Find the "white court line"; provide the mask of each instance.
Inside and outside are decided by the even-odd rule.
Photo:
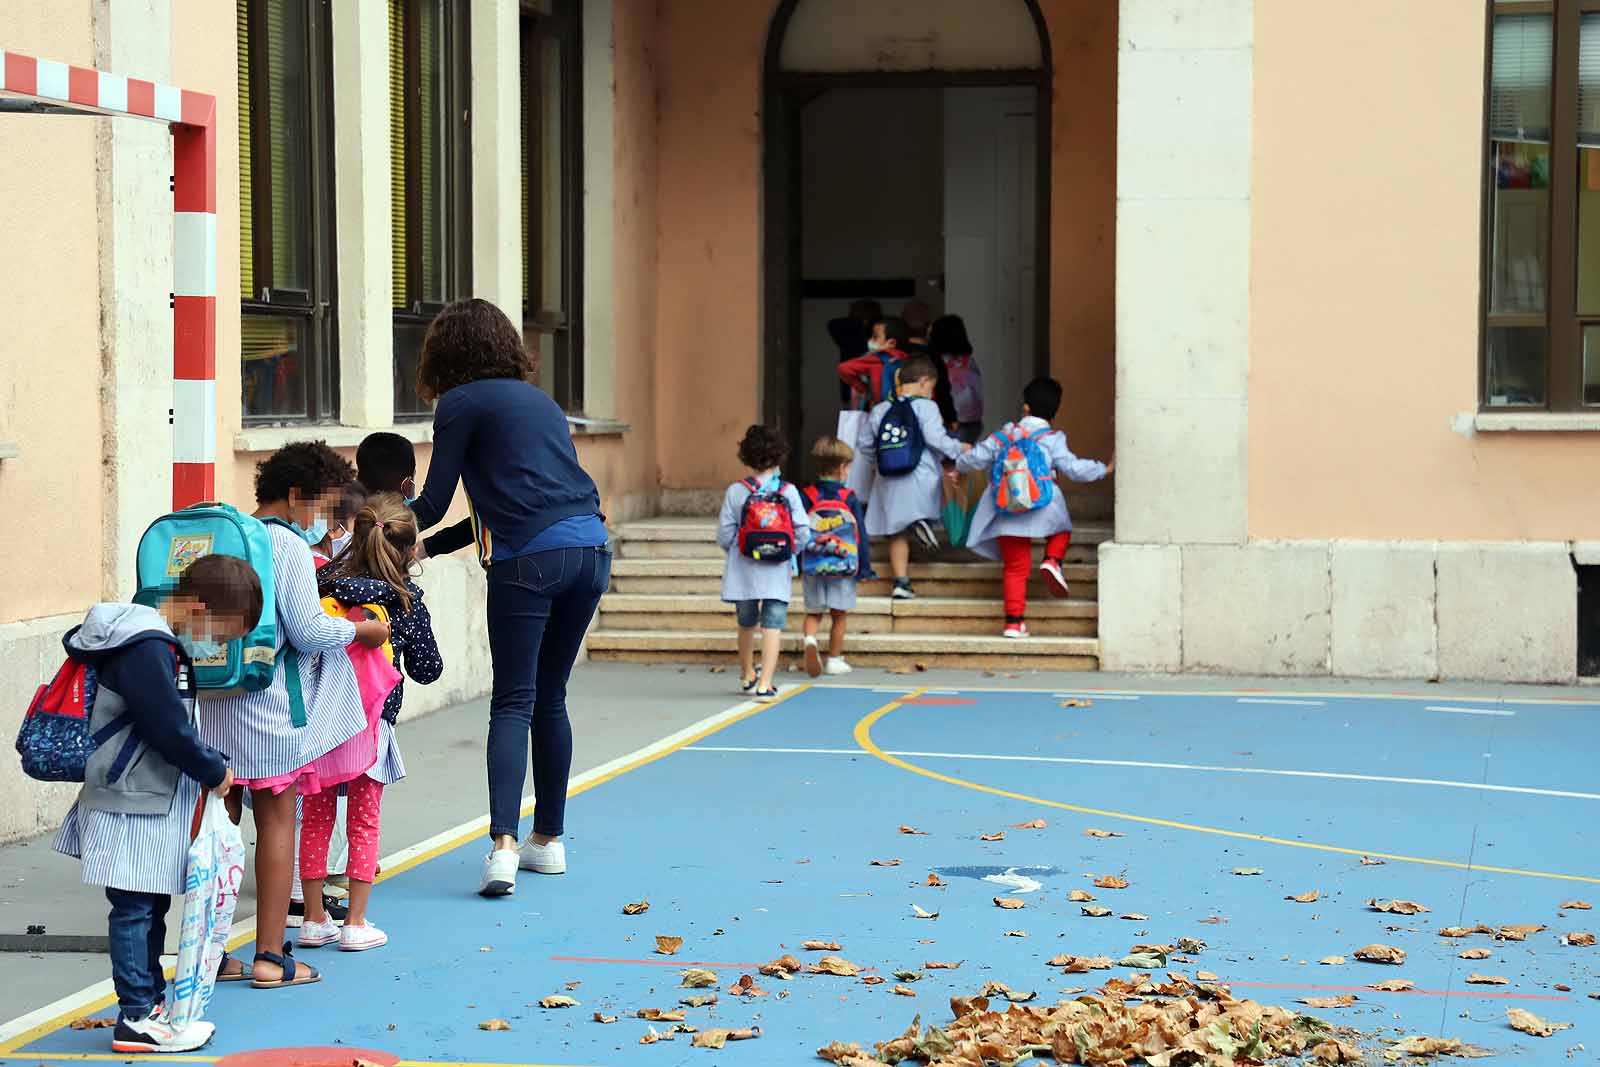
[[[689,737],[738,717],[759,705],[752,701],[744,701],[730,708],[702,719],[657,741],[583,772],[569,779],[569,792],[610,775],[631,763],[657,755]],[[69,1013],[84,1011],[87,1006],[115,992],[111,980],[105,979],[39,1008],[0,1024],[0,1049],[20,1035]],[[462,823],[434,835],[423,841],[381,858],[378,866],[393,870],[412,858],[472,833],[487,834],[489,819],[485,816]],[[231,936],[254,935],[256,921],[253,916],[232,925]],[[534,803],[536,797],[531,793],[522,798],[521,809],[526,812]]]
[[[1236,703],[1242,704],[1259,705],[1321,706],[1325,706],[1326,702],[1322,700],[1310,700],[1279,698],[1256,698],[1242,697],[1237,699]]]
[[[1118,689],[1103,690],[1088,688],[1073,695],[1111,699],[1117,696],[1164,697],[1210,697],[1223,698],[1247,696],[1258,697],[1275,694],[1304,698],[1320,698],[1332,701],[1403,701],[1420,703],[1432,699],[1439,699],[1440,693],[1369,692],[1345,693],[1336,692],[1250,689],[1246,690],[1194,690],[1184,689],[1162,690]],[[1507,703],[1522,706],[1600,707],[1600,700],[1593,698],[1555,697],[1459,697],[1460,702],[1495,704]],[[961,693],[1000,694],[1056,694],[1057,687],[1045,688],[989,686],[975,684],[961,686]],[[909,689],[857,683],[818,683],[820,688],[879,692],[903,692]]]
[[[1449,780],[1282,769],[1081,758],[916,751],[889,751],[889,755],[905,758],[941,759],[1078,765],[1293,777],[1427,786],[1600,801],[1600,794]],[[843,755],[851,756],[871,755],[862,749],[775,748],[691,745],[682,750],[688,752],[710,752],[766,754]]]
[[[1450,713],[1481,716],[1514,717],[1516,713],[1514,711],[1499,709],[1455,707],[1451,706],[1427,706],[1425,710],[1432,712]]]
[[[1134,695],[1108,694],[1089,691],[1081,692],[1056,692],[1051,695],[1056,698],[1071,699],[1084,699],[1089,700],[1098,699],[1116,701],[1139,701],[1141,697]]]

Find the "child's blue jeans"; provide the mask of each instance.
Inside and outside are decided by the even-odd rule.
[[[165,998],[165,978],[160,960],[166,936],[166,916],[172,899],[168,895],[130,891],[107,887],[106,895],[111,905],[109,920],[109,947],[113,982],[122,1019],[137,1021],[148,1017]]]
[[[788,605],[785,601],[769,599],[765,600],[743,600],[735,602],[737,623],[741,629],[750,629],[758,627],[769,630],[781,630],[786,626]]]

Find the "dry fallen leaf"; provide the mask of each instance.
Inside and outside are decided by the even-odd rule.
[[[1487,1050],[1466,1044],[1458,1039],[1421,1036],[1411,1036],[1394,1044],[1393,1052],[1421,1057],[1430,1056],[1449,1056],[1467,1058],[1479,1058],[1493,1055]],[[1390,1058],[1386,1052],[1385,1059]]]
[[[1415,901],[1399,900],[1382,901],[1375,899],[1368,899],[1367,906],[1372,910],[1380,912],[1407,915],[1413,915],[1430,911],[1431,909]]]
[[[911,970],[895,970],[892,975],[898,980],[904,982],[914,982],[922,980],[925,976],[922,972]]]
[[[478,1029],[486,1031],[510,1031],[512,1028],[508,1021],[502,1018],[493,1018],[478,1023]]]
[[[1231,873],[1237,876],[1258,876],[1264,873],[1263,869],[1255,868],[1238,867],[1233,869]]]
[[[1212,915],[1197,921],[1203,924],[1216,925],[1224,924],[1228,922],[1227,918],[1217,915]]]
[[[1364,855],[1360,857],[1359,864],[1362,866],[1377,866],[1384,865],[1387,861],[1380,859],[1376,859]]]
[[[684,1012],[680,1009],[663,1009],[650,1007],[641,1009],[636,1012],[636,1017],[650,1021],[673,1022],[682,1022],[686,1017]]]
[[[1132,921],[1147,921],[1149,917],[1141,913],[1125,913],[1120,916],[1120,919]]]
[[[888,980],[880,975],[868,975],[862,977],[861,981],[865,984],[870,985],[885,984]]]
[[[806,970],[811,973],[822,973],[844,977],[853,977],[859,974],[861,970],[859,966],[837,956],[825,956],[817,964],[807,966]]]
[[[624,905],[622,911],[624,915],[635,916],[642,914],[648,911],[651,904],[647,901],[640,901]]]
[[[842,946],[838,941],[828,941],[817,939],[803,941],[802,949],[809,951],[827,951],[836,952],[841,950]]]
[[[1596,934],[1583,932],[1565,934],[1561,939],[1563,944],[1574,947],[1590,947],[1596,945]]]
[[[1021,909],[1025,907],[1026,902],[1019,898],[1007,897],[995,897],[992,902],[998,907],[1009,910],[1014,910]]]
[[[1108,917],[1112,915],[1111,909],[1096,905],[1083,905],[1081,909],[1082,914],[1089,917]]]
[[[1178,939],[1177,948],[1182,952],[1198,955],[1204,952],[1208,946],[1205,941],[1187,936],[1182,936]]]
[[[1465,950],[1458,954],[1458,958],[1469,960],[1478,960],[1490,958],[1492,954],[1491,950],[1479,947]]]
[[[1005,832],[1002,831],[994,833],[986,834],[980,836],[980,841],[991,842],[1000,841],[1005,839]]]
[[[944,887],[948,884],[935,872],[930,872],[927,877],[925,884],[928,887]]]
[[[1327,1063],[1336,1064],[1363,1063],[1365,1059],[1359,1049],[1343,1041],[1331,1038],[1318,1044],[1311,1049],[1311,1054],[1314,1059]]]
[[[1092,706],[1092,700],[1073,698],[1064,700],[1060,702],[1059,706],[1064,709],[1077,708],[1086,708]]]
[[[691,1042],[695,1048],[721,1049],[728,1041],[738,1041],[759,1038],[762,1032],[758,1026],[746,1029],[713,1029],[696,1034]]]
[[[681,972],[682,986],[690,988],[703,988],[715,986],[719,983],[716,973],[706,969],[692,968]]]
[[[655,939],[656,945],[656,953],[664,955],[672,955],[678,952],[684,943],[684,938],[677,936],[656,935]]]
[[[1013,828],[1020,829],[1043,829],[1047,828],[1047,822],[1043,819],[1035,819],[1033,820],[1016,824],[1012,824]]]
[[[870,862],[870,866],[883,867],[895,867],[901,865],[902,860],[898,858],[892,859],[875,859]]]
[[[1128,880],[1118,875],[1104,875],[1094,879],[1092,884],[1099,888],[1112,889],[1126,889],[1130,884]]]
[[[915,918],[936,920],[939,916],[938,912],[930,912],[915,904],[911,905]]]
[[[1074,889],[1069,892],[1068,897],[1069,901],[1082,903],[1087,902],[1091,902],[1095,900],[1095,896],[1081,889]]]
[[[1415,988],[1415,982],[1405,979],[1391,979],[1372,984],[1369,988],[1384,992],[1405,992]]]
[[[1006,932],[1004,936],[1016,938],[1026,938],[1028,935],[1026,931],[1020,930],[1011,930]]]
[[[1560,905],[1560,910],[1592,910],[1592,904],[1588,902],[1580,900],[1567,901]]]
[[[69,1027],[74,1030],[88,1030],[104,1028],[114,1028],[118,1020],[114,1017],[106,1018],[80,1017],[72,1020]]]
[[[1573,987],[1562,983],[1555,983],[1553,988],[1561,992],[1571,992]]]
[[[1353,953],[1357,959],[1367,962],[1399,965],[1404,963],[1407,954],[1405,950],[1396,947],[1379,944],[1371,944],[1358,949]]]
[[[1486,975],[1475,972],[1468,975],[1465,979],[1466,984],[1495,985],[1509,985],[1508,979],[1502,976]]]
[[[891,990],[891,994],[907,997],[914,997],[917,995],[914,990],[904,985],[895,985]]]
[[[593,1021],[602,1024],[613,1024],[619,1021],[619,1017],[612,1015],[606,1015],[599,1011],[593,1012]]]
[[[1300,998],[1299,1002],[1318,1009],[1328,1009],[1350,1007],[1357,1003],[1358,999],[1355,994],[1342,994],[1332,997],[1314,997]]]
[[[902,825],[898,828],[900,834],[911,835],[926,836],[927,833],[909,825]]]
[[[1220,980],[1216,974],[1211,972],[1202,970],[1196,972],[1196,980],[1202,982],[1216,982]]]
[[[683,998],[678,1002],[682,1005],[691,1008],[698,1008],[718,1004],[718,998],[715,994],[704,996],[695,996]]]
[[[1493,932],[1497,939],[1511,941],[1525,941],[1528,935],[1544,931],[1546,927],[1542,924],[1521,924],[1501,926]]]
[[[1507,1011],[1508,1024],[1515,1030],[1537,1037],[1548,1037],[1559,1031],[1571,1028],[1572,1023],[1555,1023],[1547,1021],[1531,1012],[1517,1008],[1512,1008]]]
[[[952,970],[959,969],[964,961],[944,961],[942,962],[926,962],[923,967],[928,970]]]
[[[1313,890],[1308,892],[1296,895],[1288,895],[1283,899],[1301,903],[1313,903],[1320,899],[1320,890]]]
[[[1123,837],[1124,833],[1107,831],[1095,828],[1088,828],[1083,831],[1084,836],[1101,839]]]
[[[1339,955],[1334,955],[1321,958],[1318,962],[1322,965],[1336,966],[1343,965],[1347,963],[1346,957]]]
[[[730,995],[736,996],[756,998],[767,996],[768,992],[757,987],[752,976],[747,974],[741,976],[729,990]]]
[[[760,967],[760,973],[766,976],[785,978],[802,969],[802,963],[792,955],[787,954]]]

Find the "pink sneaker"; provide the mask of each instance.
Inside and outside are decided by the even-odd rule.
[[[1067,598],[1069,594],[1069,586],[1062,570],[1060,562],[1052,559],[1045,559],[1040,566],[1040,572],[1044,578],[1047,591],[1056,598]]]
[[[1003,631],[1003,637],[1007,639],[1027,639],[1030,635],[1026,622],[1019,622],[1017,623],[1007,623]]]

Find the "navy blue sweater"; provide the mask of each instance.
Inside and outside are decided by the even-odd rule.
[[[454,388],[439,398],[435,411],[433,451],[423,492],[412,505],[421,530],[435,526],[448,510],[458,482],[464,483],[472,518],[426,540],[429,555],[441,555],[475,541],[483,565],[514,553],[550,526],[566,518],[599,514],[599,492],[579,462],[564,412],[544,391],[518,379],[485,379]]]

